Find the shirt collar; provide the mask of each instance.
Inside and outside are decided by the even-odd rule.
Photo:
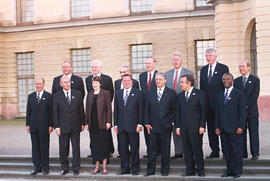
[[[233,86],[231,86],[231,87],[227,89],[228,88],[225,88],[224,95],[225,95],[227,90],[228,90],[228,94],[229,96],[233,88]]]
[[[97,76],[101,76],[101,72],[99,72],[99,73],[95,75],[93,73],[93,77]]]
[[[65,75],[66,76],[71,80],[72,74],[73,73],[69,73],[71,74]],[[63,73],[63,75],[64,75],[64,74]]]
[[[40,98],[41,98],[44,92],[44,90],[43,90],[40,92],[39,93]],[[38,91],[36,91],[36,96],[38,96]]]
[[[191,91],[192,93],[193,87],[191,87],[189,91],[185,91],[189,93],[190,96]]]
[[[243,78],[246,77],[246,81],[248,79],[250,74],[249,73],[245,76],[243,76]]]
[[[179,75],[180,71],[181,73],[182,68],[181,66],[178,70],[176,69],[174,69],[174,73],[176,73],[177,70]]]
[[[63,91],[66,97],[66,93],[68,92],[68,95],[71,96],[71,89],[70,89],[67,91],[63,89]]]
[[[217,62],[216,60],[215,62],[212,66],[212,70],[214,70],[216,66]],[[211,65],[209,63],[209,69]]]
[[[130,93],[132,88],[132,85],[129,89],[125,89],[124,87],[124,92],[128,91],[128,93]]]

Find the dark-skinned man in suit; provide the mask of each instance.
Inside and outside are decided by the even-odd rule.
[[[62,91],[59,91],[53,95],[53,115],[54,125],[56,132],[59,137],[59,152],[62,172],[59,174],[64,175],[69,172],[69,165],[68,158],[70,142],[71,140],[72,148],[72,168],[74,176],[79,175],[80,163],[80,132],[84,130],[85,120],[84,110],[83,105],[83,98],[81,92],[77,90],[71,88],[71,84],[70,80],[68,76],[63,75],[60,79],[60,83],[61,87],[63,87]]]
[[[206,98],[204,92],[198,89],[194,88],[194,80],[193,75],[188,74],[181,76],[180,83],[181,88],[184,92],[179,93],[177,99],[176,127],[176,131],[177,135],[182,135],[183,148],[185,157],[186,171],[182,176],[191,176],[195,175],[195,170],[201,178],[205,176],[204,165],[203,152],[202,147],[203,135],[205,130]],[[194,167],[196,163],[196,168]]]
[[[124,87],[124,89],[122,89],[116,93],[114,103],[114,131],[119,134],[120,150],[121,170],[119,174],[121,175],[130,173],[130,165],[131,167],[132,175],[138,175],[140,170],[139,149],[139,134],[142,129],[143,119],[143,96],[140,90],[136,89],[137,88],[132,88],[132,77],[128,74],[124,74],[122,80]],[[131,154],[129,154],[129,145],[131,150]],[[131,157],[131,165],[130,162],[130,155]]]
[[[146,101],[144,119],[144,123],[146,128],[149,135],[149,153],[147,161],[147,171],[146,176],[155,175],[156,162],[158,147],[160,145],[161,159],[161,172],[162,176],[168,176],[169,172],[170,162],[170,153],[172,124],[175,122],[176,104],[176,99],[177,97],[175,91],[165,86],[166,82],[165,73],[159,72],[155,75],[155,80],[157,88],[150,91],[147,96]]]
[[[250,63],[247,61],[242,61],[239,66],[239,70],[242,76],[239,77],[234,80],[234,86],[241,91],[245,93],[245,94],[247,105],[246,110],[247,108],[247,112],[246,125],[244,130],[243,151],[243,158],[247,158],[248,157],[247,146],[247,130],[249,131],[250,149],[252,156],[252,160],[257,160],[259,157],[259,126],[258,115],[259,117],[258,105],[257,101],[259,96],[260,88],[260,79],[254,75],[250,74]]]
[[[32,160],[35,167],[31,174],[32,175],[36,175],[42,171],[44,176],[49,173],[49,150],[50,134],[53,130],[52,113],[52,98],[51,94],[44,90],[44,86],[45,82],[43,78],[36,78],[35,85],[36,91],[30,94],[29,94],[28,98],[26,116],[26,126],[27,132],[31,134],[32,150]]]
[[[206,117],[208,135],[209,143],[211,150],[211,151],[210,155],[205,158],[207,159],[218,158],[220,157],[219,150],[220,152],[219,143],[219,138],[215,133],[215,125],[214,127],[215,121],[216,99],[216,95],[223,90],[224,90],[224,86],[222,82],[222,75],[227,72],[229,72],[229,68],[227,66],[216,61],[217,57],[216,52],[214,49],[210,48],[208,49],[207,49],[205,54],[206,60],[208,64],[201,68],[200,73],[200,89],[204,91],[206,95],[208,107]]]
[[[240,177],[242,172],[243,166],[243,130],[245,129],[246,109],[246,101],[244,93],[240,91],[233,86],[233,82],[234,80],[232,74],[226,72],[222,77],[223,82],[225,90],[221,91],[217,96],[216,113],[215,122],[216,134],[221,136],[222,147],[227,167],[226,172],[221,176],[226,177],[232,176],[236,178]]]

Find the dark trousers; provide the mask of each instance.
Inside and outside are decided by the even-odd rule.
[[[147,128],[144,126],[143,125],[143,130],[144,134],[145,142],[147,150],[146,151],[148,156],[149,154],[149,136],[147,132]]]
[[[32,161],[35,167],[35,169],[42,169],[46,171],[49,170],[49,147],[50,137],[48,133],[44,133],[34,132],[32,133],[31,133],[32,151]]]
[[[244,133],[243,144],[244,142],[243,149],[243,156],[247,157],[248,156],[247,147],[247,130],[249,131],[249,135],[250,145],[251,154],[254,156],[259,155],[259,127],[258,118],[247,118],[246,121],[246,130],[245,128]]]
[[[227,173],[237,175],[242,173],[243,163],[243,134],[239,135],[235,133],[226,133],[222,132],[221,134],[221,138],[224,154],[227,167]]]
[[[72,133],[74,132],[66,134],[61,133],[61,134],[59,137],[59,152],[61,165],[61,169],[64,170],[69,170],[69,164],[68,159],[69,153],[70,141],[71,139],[72,149],[72,170],[74,171],[78,171],[80,166],[80,132],[78,132]]]
[[[110,148],[110,153],[113,154],[115,150],[114,148],[112,134],[111,129],[108,130],[109,134],[109,138]]]
[[[198,173],[200,173],[204,172],[204,163],[202,145],[202,139],[203,135],[195,134],[190,134],[187,132],[186,132],[182,134],[182,137],[183,149],[185,157],[186,171],[188,173],[195,173],[195,171],[197,170]],[[195,169],[195,163],[197,167],[197,169],[196,169]]]
[[[121,170],[123,172],[130,171],[130,160],[129,147],[130,145],[131,153],[131,168],[132,172],[139,172],[140,167],[139,152],[139,134],[137,133],[131,133],[124,131],[118,133],[119,137],[120,149]]]
[[[207,126],[208,134],[209,144],[213,154],[219,154],[220,149],[219,148],[219,135],[218,137],[215,133],[215,110],[213,109],[208,109],[207,114]]]
[[[149,136],[150,145],[149,146],[149,153],[147,161],[147,173],[151,173],[153,174],[155,173],[156,163],[156,158],[158,154],[158,147],[160,147],[161,153],[161,173],[169,173],[170,157],[171,130],[170,129],[160,133],[155,133],[151,132]]]

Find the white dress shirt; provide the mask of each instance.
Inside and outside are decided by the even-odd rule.
[[[182,68],[181,66],[178,70],[174,69],[174,70],[173,83],[176,75],[176,71],[178,71],[177,74],[177,79],[178,77],[177,82],[178,83],[179,78],[181,74]]]
[[[41,98],[43,94],[44,90],[43,89],[40,93],[39,91],[39,97],[41,100]],[[36,91],[36,97],[38,97],[38,91]]]
[[[217,62],[216,60],[215,62],[212,66],[212,75],[210,76],[213,76]],[[210,65],[208,65],[208,71],[207,75],[209,75],[210,67]]]

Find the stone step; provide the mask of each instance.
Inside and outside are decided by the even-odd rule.
[[[221,178],[220,175],[212,175],[204,177],[193,176],[191,177],[183,177],[179,174],[171,174],[167,177],[164,177],[159,174],[156,174],[155,176],[145,177],[142,172],[137,176],[133,176],[129,174],[120,176],[115,174],[116,173],[110,173],[107,175],[100,175],[102,174],[94,175],[90,174],[92,173],[85,172],[81,172],[79,176],[74,176],[70,173],[64,176],[62,176],[57,172],[50,172],[50,174],[45,176],[39,174],[36,176],[31,176],[28,171],[14,170],[10,171],[6,171],[0,170],[0,178],[3,179],[11,179],[22,180],[26,179],[39,180],[111,180],[109,181],[123,180],[134,181],[139,179],[142,180],[168,180],[189,181],[223,181],[231,180],[231,176],[230,178]],[[239,181],[269,181],[269,177],[268,175],[254,176],[248,176],[242,175],[241,177],[236,180]]]
[[[33,168],[33,164],[28,162],[20,162],[16,163],[12,162],[0,162],[0,170],[5,171],[17,170],[30,172]],[[257,167],[251,166],[244,166],[243,169],[243,175],[249,176],[256,175],[268,175],[270,179],[270,167],[268,166],[255,166]],[[205,170],[206,174],[211,175],[218,174],[220,175],[224,173],[226,169],[225,165],[221,166],[211,166],[205,165]],[[184,173],[185,169],[185,165],[171,165],[170,168],[170,174],[177,174]],[[94,167],[94,165],[86,164],[81,164],[81,166],[80,170],[83,172],[91,172]],[[115,173],[119,172],[120,168],[120,165],[112,164],[111,164],[107,166],[107,167],[110,172]],[[56,171],[54,172],[60,171],[60,164],[53,163],[51,164],[50,165],[50,171]],[[141,168],[141,172],[146,172],[146,165],[141,165],[140,168]],[[160,173],[160,165],[157,165],[156,170],[157,173]],[[71,164],[70,167],[71,169]]]
[[[1,155],[0,158],[0,162],[15,162],[13,163],[22,162],[27,162],[32,163],[32,158],[28,156],[5,156]],[[243,161],[243,165],[246,166],[269,166],[270,164],[270,159],[261,159],[257,160],[245,159]],[[225,165],[225,161],[222,159],[213,159],[209,160],[204,160],[205,162],[205,166],[223,166]],[[172,160],[170,161],[170,165],[185,165],[184,160],[182,159],[178,159],[176,160]],[[110,164],[113,164],[120,165],[120,159],[118,158],[112,157],[114,158],[110,158]],[[59,157],[50,157],[50,164],[59,163]],[[81,158],[81,163],[83,164],[87,164],[91,163],[91,158]],[[141,165],[146,165],[148,159],[142,158],[140,160]],[[157,165],[160,164],[160,158],[158,158],[157,161]],[[70,162],[73,159],[69,158]]]

